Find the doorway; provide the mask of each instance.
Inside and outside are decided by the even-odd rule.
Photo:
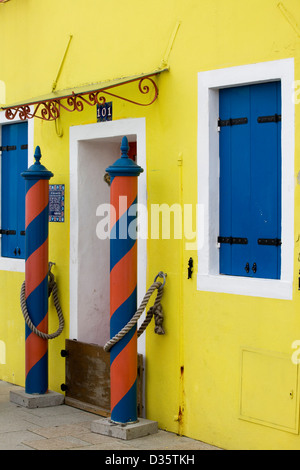
[[[112,165],[120,155],[121,136],[79,142],[78,155],[78,244],[78,341],[92,343],[102,346],[109,340],[110,329],[110,260],[109,217],[110,187],[106,177],[106,168]],[[96,227],[101,220],[107,221],[104,232],[100,238]],[[128,136],[130,149],[136,148],[136,136]],[[106,239],[102,236],[108,235]]]
[[[105,169],[120,156],[120,148],[122,137],[126,135],[130,143],[136,142],[136,161],[145,171],[138,177],[138,202],[147,208],[146,167],[146,151],[145,118],[137,118],[71,127],[70,132],[70,327],[69,338],[102,344],[109,339],[109,305],[108,301],[109,293],[109,239],[99,240],[96,233],[96,226],[100,219],[96,215],[97,208],[101,204],[109,203],[110,194],[109,187],[104,181]],[[138,304],[141,302],[146,291],[147,249],[147,239],[138,239],[138,281],[137,290]],[[139,341],[139,353],[144,354],[145,345],[143,335]],[[91,280],[91,287],[85,280]],[[102,306],[99,305],[100,298]]]
[[[120,149],[122,137],[127,136],[130,147],[129,156],[134,159],[144,170],[138,180],[138,202],[146,206],[146,166],[145,143],[145,119],[129,119],[74,127],[70,128],[70,327],[69,338],[81,344],[91,345],[102,348],[110,337],[110,287],[109,283],[110,265],[110,245],[109,236],[104,239],[99,237],[96,229],[100,220],[97,209],[104,204],[108,205],[110,201],[110,189],[105,177],[106,168],[114,163],[121,155]],[[146,291],[146,240],[138,239],[138,306]],[[141,335],[138,344],[138,354],[144,356],[145,352],[145,335]],[[66,370],[66,379],[69,372]]]

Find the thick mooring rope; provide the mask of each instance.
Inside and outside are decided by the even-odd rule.
[[[48,274],[49,278],[48,287],[48,298],[52,294],[55,307],[58,315],[59,321],[59,326],[56,332],[49,334],[40,331],[35,327],[30,318],[27,308],[25,293],[25,280],[23,283],[21,288],[20,301],[22,313],[24,317],[25,321],[27,325],[35,334],[43,339],[49,340],[55,338],[60,335],[63,330],[64,326],[64,319],[58,296],[58,290],[53,273],[51,273],[51,269],[54,264],[50,262]]]
[[[108,353],[113,346],[115,344],[123,338],[137,322],[145,309],[148,303],[153,292],[157,289],[157,295],[154,304],[148,311],[145,319],[142,324],[139,328],[137,334],[138,338],[144,331],[149,324],[153,316],[155,320],[155,326],[154,333],[164,336],[165,332],[162,325],[163,321],[163,311],[161,303],[161,299],[163,294],[163,289],[165,282],[165,273],[159,272],[154,281],[146,293],[138,309],[134,315],[124,328],[111,339],[104,345],[104,350]],[[163,283],[155,281],[159,277],[163,277],[164,279]]]

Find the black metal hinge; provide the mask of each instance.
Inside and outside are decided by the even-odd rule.
[[[257,118],[257,122],[260,123],[267,123],[274,122],[276,123],[281,121],[281,115],[275,114],[274,115],[268,116],[261,116]]]
[[[218,127],[230,126],[237,125],[247,124],[248,122],[248,118],[244,117],[246,118],[239,118],[224,120],[219,119],[218,122]]]
[[[220,237],[219,235],[218,239],[218,243],[222,243],[233,244],[248,244],[248,240],[247,238],[235,237]]]
[[[17,146],[13,146],[15,145],[11,146],[0,146],[0,151],[12,151],[17,149]],[[28,144],[24,144],[20,146],[21,150],[27,150],[28,148]]]
[[[0,146],[0,151],[10,151],[15,150],[18,148],[15,146]]]
[[[280,239],[276,238],[272,239],[258,239],[258,243],[259,245],[270,246],[280,246],[282,243]]]
[[[3,235],[15,235],[16,233],[16,231],[14,230],[10,230],[0,229],[0,234]]]

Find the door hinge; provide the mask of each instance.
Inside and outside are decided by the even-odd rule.
[[[274,115],[268,116],[261,116],[257,118],[257,122],[260,123],[265,123],[274,122],[276,123],[281,121],[281,115],[275,114]]]
[[[218,243],[222,243],[233,244],[248,244],[248,240],[247,238],[233,237],[220,237],[219,235],[218,239]]]

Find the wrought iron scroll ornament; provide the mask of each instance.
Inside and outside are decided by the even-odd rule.
[[[105,104],[106,100],[105,95],[117,98],[139,106],[148,106],[155,102],[158,96],[158,88],[154,80],[149,76],[144,76],[144,77],[128,81],[126,84],[133,82],[138,81],[138,89],[141,94],[150,96],[150,102],[140,102],[129,99],[108,91],[121,85],[120,83],[103,88],[97,91],[82,93],[72,93],[72,95],[56,98],[52,98],[42,101],[29,103],[24,105],[18,105],[11,107],[5,109],[5,117],[9,120],[13,120],[16,116],[21,120],[25,120],[34,118],[38,118],[47,121],[54,121],[60,117],[61,109],[71,112],[77,111],[79,112],[83,111],[86,105],[92,106]],[[154,95],[151,100],[150,94],[152,88],[154,91]],[[34,110],[32,110],[32,106],[34,106]]]

